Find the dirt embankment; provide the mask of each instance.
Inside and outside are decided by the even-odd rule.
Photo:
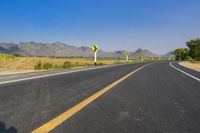
[[[32,72],[37,71],[39,71],[35,69],[35,67],[40,61],[42,65],[43,64],[47,63],[54,66],[62,66],[66,61],[73,65],[73,67],[85,67],[90,66],[94,64],[93,59],[94,58],[59,58],[41,57],[15,57],[11,58],[7,57],[8,55],[2,55],[4,58],[0,59],[0,75],[14,74],[19,73]],[[124,60],[110,59],[99,59],[98,62],[99,63],[103,64],[101,65],[108,64],[113,64],[125,62]],[[49,69],[53,69],[55,68],[51,68]],[[42,70],[44,69],[40,69],[38,70]]]
[[[179,64],[185,67],[195,70],[200,72],[200,60],[199,62],[197,61],[189,62],[191,61],[182,61],[184,62],[180,62]]]

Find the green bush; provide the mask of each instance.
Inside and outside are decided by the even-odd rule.
[[[98,65],[105,65],[101,62],[99,63],[96,64]]]
[[[80,66],[79,62],[76,62],[75,65],[76,67]]]
[[[36,62],[36,65],[34,67],[35,70],[41,70],[42,68],[42,64],[40,60],[37,64]]]
[[[52,69],[53,68],[53,64],[51,63],[44,63],[42,67],[44,69]]]
[[[55,69],[66,68],[76,67],[81,66],[92,66],[93,64],[88,63],[82,64],[84,65],[79,64],[79,62],[74,63],[74,64],[69,61],[65,61],[62,65],[55,64],[55,65],[52,63],[47,63],[49,62],[42,63],[40,60],[34,67],[35,70],[51,69]],[[97,63],[97,65],[104,65],[104,63],[100,62],[101,63]]]
[[[94,64],[86,63],[85,62],[84,66],[90,66]]]
[[[15,55],[5,54],[0,54],[0,61],[6,61],[15,59],[17,57]]]
[[[61,68],[61,66],[56,64],[52,67],[55,69],[57,69]]]
[[[43,64],[42,63],[40,60],[34,67],[35,70],[41,70],[46,69],[50,69],[54,68],[53,64],[51,63],[47,63],[47,62]]]
[[[69,68],[73,66],[73,64],[69,61],[65,61],[63,65],[63,68]]]

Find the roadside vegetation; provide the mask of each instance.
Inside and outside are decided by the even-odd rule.
[[[10,74],[18,72],[29,72],[42,70],[61,69],[71,68],[78,67],[84,67],[93,66],[94,64],[94,59],[92,58],[75,58],[77,57],[71,58],[64,58],[58,57],[60,58],[52,57],[32,57],[16,55],[2,54],[0,54],[0,75],[3,74]],[[98,58],[97,62],[97,66],[98,65],[119,64],[126,63],[126,60],[121,58]],[[165,60],[169,60],[169,58],[167,58],[161,57],[163,58],[154,57],[153,60],[152,59],[151,57],[146,57],[145,56],[144,61],[158,61],[161,60],[161,61]],[[130,57],[129,62],[140,62],[143,60],[140,58],[131,58]],[[172,58],[170,58],[170,60],[175,60]]]
[[[179,61],[187,60],[191,60],[200,61],[200,38],[196,39],[194,39],[187,42],[186,43],[187,48],[179,48],[175,50],[176,61],[177,60],[181,60]]]
[[[197,39],[194,39],[186,42],[186,44],[187,48],[179,48],[175,50],[176,60],[183,61],[179,63],[181,65],[197,71],[200,71],[200,38]]]
[[[17,57],[15,55],[5,54],[1,54],[0,52],[0,62],[4,62],[15,59]]]
[[[78,62],[73,63],[69,61],[66,61],[62,64],[55,64],[46,62],[42,63],[40,60],[34,67],[35,70],[39,70],[50,69],[62,69],[76,67],[93,66],[91,65],[94,65],[89,63],[81,64]],[[105,63],[99,62],[101,63],[97,63],[97,65],[105,65]]]
[[[6,74],[18,72],[29,72],[37,70],[59,69],[71,68],[78,67],[94,66],[93,58],[64,58],[46,57],[21,57],[16,55],[0,54],[0,74]],[[97,64],[98,65],[103,65],[114,64],[125,63],[125,60],[123,59],[118,59],[112,58],[114,59],[103,58],[99,58]]]

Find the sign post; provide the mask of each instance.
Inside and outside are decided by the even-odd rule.
[[[143,61],[144,60],[143,53],[141,55],[141,60]]]
[[[96,67],[97,63],[97,54],[99,47],[97,44],[94,44],[92,47],[92,51],[94,54],[94,64]]]
[[[130,61],[129,60],[129,53],[127,51],[124,53],[126,57],[126,62]]]
[[[97,57],[97,52],[95,52],[94,55],[94,63],[96,67]]]

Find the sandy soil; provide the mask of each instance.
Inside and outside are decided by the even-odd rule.
[[[92,59],[82,58],[57,58],[39,57],[17,57],[15,58],[10,60],[4,61],[0,61],[0,75],[11,74],[21,73],[32,72],[37,71],[33,69],[35,68],[34,67],[40,60],[43,63],[51,63],[59,65],[61,65],[66,61],[70,61],[70,62],[75,64],[77,62],[82,65],[93,64],[93,60]],[[101,60],[97,61],[100,62],[104,64],[113,64],[117,62],[117,60]]]
[[[182,61],[184,62],[180,62],[179,64],[186,67],[200,72],[200,62],[196,62]]]

